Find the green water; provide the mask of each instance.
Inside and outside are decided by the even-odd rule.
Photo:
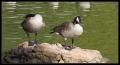
[[[20,24],[23,20],[25,15],[30,13],[41,14],[46,24],[46,27],[39,33],[38,37],[39,41],[43,42],[52,43],[50,44],[59,43],[63,43],[63,38],[59,36],[52,34],[54,35],[50,35],[49,33],[53,27],[66,21],[72,21],[74,17],[78,15],[82,16],[83,21],[84,25],[84,31],[82,35],[77,39],[75,41],[75,45],[80,47],[82,48],[91,49],[95,49],[100,51],[102,55],[110,60],[109,62],[112,63],[118,63],[118,3],[116,2],[91,2],[91,7],[89,12],[85,12],[81,11],[81,9],[78,4],[70,2],[60,2],[59,5],[58,9],[53,10],[55,9],[51,8],[54,7],[49,3],[51,2],[16,2],[15,4],[11,4],[4,2],[2,2],[2,52],[4,52],[10,50],[10,49],[15,47],[19,44],[27,40],[29,38],[27,38],[25,33],[20,25]],[[30,39],[33,40],[34,40],[34,34],[31,34]],[[70,39],[66,42],[70,45],[71,43]]]

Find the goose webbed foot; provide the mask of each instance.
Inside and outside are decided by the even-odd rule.
[[[65,50],[71,50],[75,48],[75,46],[74,46],[62,45],[63,46]]]
[[[63,45],[64,49],[67,50],[71,50],[70,46],[66,45]]]
[[[40,44],[40,42],[36,40],[35,39],[34,44],[36,44],[36,45]]]
[[[34,45],[34,41],[28,41],[28,46],[33,46]]]
[[[75,46],[70,46],[70,48],[71,50],[75,48]]]

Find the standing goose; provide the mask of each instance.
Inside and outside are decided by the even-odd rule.
[[[28,39],[29,37],[29,33],[34,33],[35,35],[35,39],[33,44],[32,41],[31,43],[29,39],[29,45],[33,45],[35,43],[36,45],[38,43],[36,38],[38,33],[45,25],[45,22],[44,24],[43,19],[41,15],[37,14],[27,14],[25,17],[24,21],[21,23],[21,27],[22,26],[24,31],[26,32]]]
[[[71,50],[73,47],[74,39],[80,36],[83,32],[83,30],[81,18],[80,16],[76,16],[72,22],[65,22],[60,25],[57,26],[53,28],[53,32],[50,33],[56,33],[58,35],[62,35],[60,36],[64,37],[65,45],[65,49],[67,49],[66,41],[67,39],[71,39],[72,41],[72,45]]]

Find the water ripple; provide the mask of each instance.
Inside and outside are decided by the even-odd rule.
[[[12,9],[12,10],[17,8],[5,8],[8,9]]]
[[[16,37],[18,38],[16,38],[8,37],[3,39],[8,39],[12,40],[11,39],[13,40],[16,39],[14,40],[19,39],[23,39],[21,38]]]
[[[55,14],[58,15],[62,16],[63,14],[63,16],[66,15],[71,15],[73,14],[61,13],[59,14]]]
[[[7,12],[11,12],[11,13],[16,11],[9,11]]]
[[[32,7],[35,8],[39,8],[37,9],[42,8],[44,7],[42,7]]]
[[[23,10],[25,9],[32,10],[34,9],[31,8],[18,8]]]
[[[72,11],[62,11],[68,13],[74,12]]]
[[[17,18],[17,16],[12,16],[14,17],[6,17],[9,18]]]
[[[49,35],[43,37],[48,37],[46,38],[51,37],[53,36],[47,36]]]

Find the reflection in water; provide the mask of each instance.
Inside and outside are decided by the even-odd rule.
[[[83,11],[89,11],[90,6],[90,2],[80,2],[80,4],[79,4]]]
[[[59,5],[59,2],[50,2],[50,4],[51,4],[53,9],[58,9]]]
[[[9,11],[7,12],[13,13],[16,8],[16,4],[17,6],[16,2],[5,2],[5,4],[6,4],[10,7],[6,7],[6,9]]]
[[[9,5],[16,5],[16,2],[4,2],[7,3]]]

